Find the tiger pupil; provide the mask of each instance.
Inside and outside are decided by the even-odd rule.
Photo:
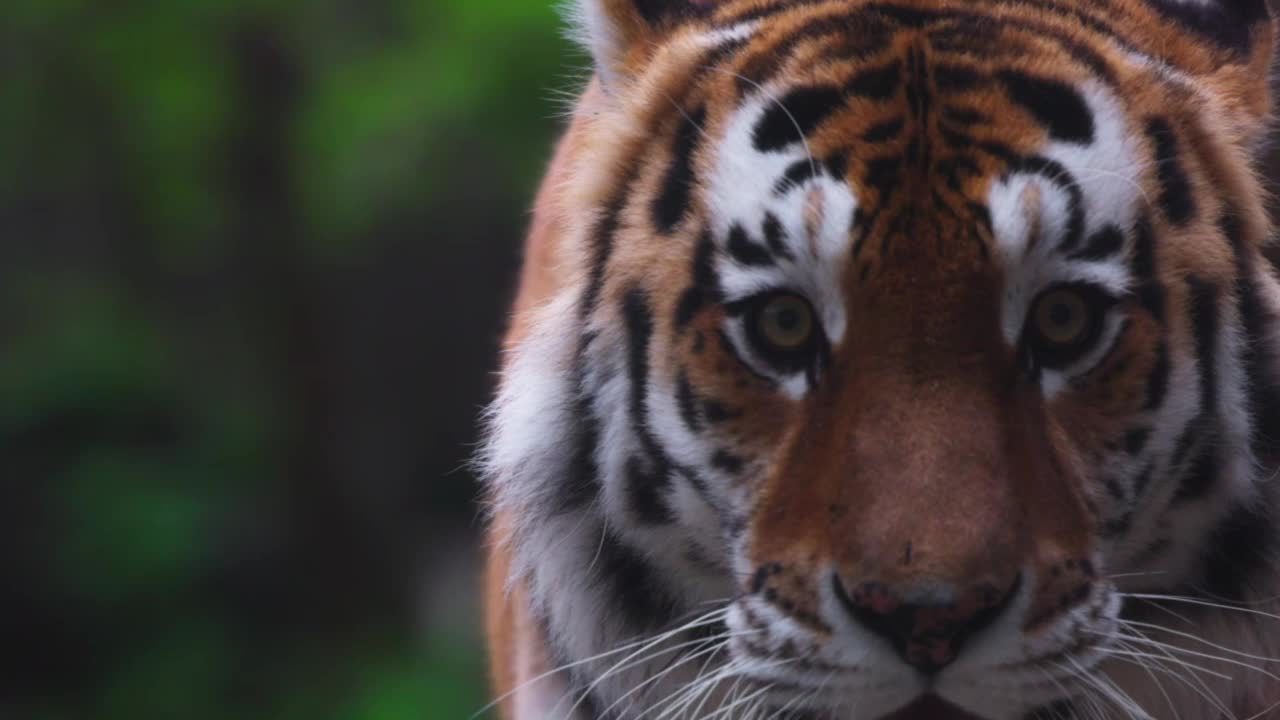
[[[1073,318],[1072,308],[1066,303],[1060,302],[1051,306],[1049,315],[1051,323],[1059,328],[1064,328],[1069,327]]]

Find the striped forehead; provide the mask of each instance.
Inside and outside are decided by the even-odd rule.
[[[706,193],[709,225],[720,250],[718,269],[728,296],[739,297],[781,286],[806,292],[823,310],[834,338],[843,332],[843,311],[827,309],[843,303],[840,284],[850,278],[843,271],[852,260],[859,233],[870,231],[855,219],[874,210],[858,195],[869,192],[872,203],[885,204],[887,194],[871,179],[846,178],[848,166],[874,168],[866,158],[886,158],[885,148],[868,146],[865,132],[845,143],[818,136],[822,120],[848,110],[848,90],[838,93],[823,85],[761,87],[732,110],[716,143]],[[1019,148],[973,199],[991,219],[988,254],[1000,264],[1013,305],[1001,320],[1012,342],[1029,295],[1054,282],[1090,282],[1122,294],[1128,281],[1125,257],[1142,193],[1141,137],[1136,135],[1125,108],[1110,88],[1094,80],[1074,85],[1008,71],[1001,81],[1012,104],[1043,125],[1042,141],[1029,147],[1023,138],[1008,146]],[[940,171],[909,191],[918,193],[947,180]],[[870,82],[863,71],[850,84]]]

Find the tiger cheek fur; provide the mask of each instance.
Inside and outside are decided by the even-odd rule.
[[[1280,463],[1280,289],[1260,250],[1270,231],[1251,163],[1268,121],[1272,23],[1261,0],[665,0],[578,0],[576,25],[597,66],[540,194],[482,466],[491,503],[489,621],[495,681],[504,717],[638,720],[643,717],[934,719],[1266,717],[1280,697],[1280,571],[1275,564]]]

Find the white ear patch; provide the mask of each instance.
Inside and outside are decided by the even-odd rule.
[[[616,68],[626,48],[625,38],[619,33],[618,21],[606,5],[606,0],[572,0],[564,7],[569,23],[568,37],[590,53],[602,80],[607,86],[616,80]]]

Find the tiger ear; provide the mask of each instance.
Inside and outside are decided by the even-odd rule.
[[[682,22],[705,15],[714,7],[714,0],[572,0],[570,10],[574,39],[589,50],[594,59],[597,72],[607,87],[621,78],[634,75],[646,55],[646,49]]]
[[[1240,57],[1250,57],[1258,40],[1262,38],[1264,46],[1270,44],[1270,27],[1271,15],[1267,0],[1146,0],[1157,12],[1175,21],[1188,30],[1202,37],[1211,43]]]
[[[1140,0],[1148,5],[1173,28],[1177,28],[1208,50],[1214,59],[1207,70],[1197,64],[1182,67],[1193,72],[1204,85],[1214,89],[1225,104],[1220,122],[1236,129],[1241,139],[1251,145],[1263,137],[1267,130],[1271,113],[1273,52],[1276,28],[1268,0]],[[1174,65],[1180,65],[1176,53],[1170,59]]]

